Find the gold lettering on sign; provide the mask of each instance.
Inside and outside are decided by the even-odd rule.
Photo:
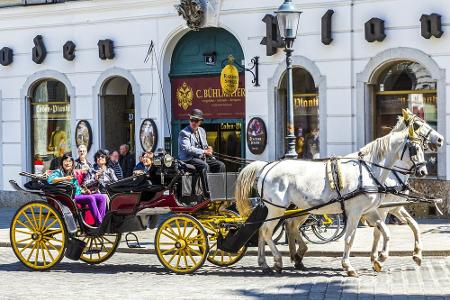
[[[319,105],[319,101],[317,97],[306,99],[308,98],[300,97],[294,97],[294,106],[297,107],[316,107]]]

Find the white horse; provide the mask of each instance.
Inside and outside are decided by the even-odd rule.
[[[419,265],[421,265],[422,257],[422,246],[418,224],[402,205],[391,208],[378,208],[378,213],[369,212],[363,216],[373,228],[374,226],[374,238],[372,247],[371,258],[374,270],[378,272],[381,271],[381,263],[387,259],[388,251],[382,253],[377,257],[377,249],[380,236],[383,232],[383,240],[384,244],[383,249],[388,249],[388,244],[390,237],[388,233],[380,231],[377,226],[377,222],[379,217],[384,221],[389,212],[394,215],[404,222],[407,223],[413,232],[415,240],[414,241],[413,260]],[[415,132],[425,145],[426,144],[432,151],[436,151],[443,146],[444,139],[441,135],[422,119],[416,116],[407,109],[402,111],[403,117],[399,117],[397,123],[392,130],[392,132],[399,132],[404,130],[410,125],[416,128]],[[295,268],[300,269],[305,269],[302,260],[308,248],[299,232],[298,228],[305,221],[307,217],[301,217],[296,219],[294,218],[286,220],[285,224],[291,259],[294,263]],[[386,186],[402,188],[400,180],[406,184],[409,177],[408,174],[397,173],[398,178],[391,172],[385,182]],[[383,199],[383,203],[396,202],[405,202],[406,198],[392,194],[379,194]],[[396,167],[405,168],[401,160]],[[353,153],[345,157],[356,157],[358,153]],[[298,250],[295,249],[295,243],[298,243]]]
[[[414,115],[408,110],[402,110],[403,117],[399,119],[392,131],[400,131],[410,124],[416,129],[415,131],[422,139],[425,144],[428,145],[433,152],[437,152],[444,144],[444,137],[435,130],[422,119]],[[422,260],[422,245],[419,227],[417,223],[403,206],[399,206],[391,208],[379,208],[378,211],[379,215],[385,220],[388,214],[392,214],[410,227],[414,235],[414,246],[412,258],[420,267]],[[372,262],[376,260],[378,243],[380,238],[381,233],[375,225],[374,222],[374,215],[365,217],[369,224],[369,225],[374,226],[374,237],[371,254],[371,258]],[[397,187],[402,188],[400,180],[405,184],[408,182],[409,174],[404,174],[398,173],[398,178],[392,173],[391,173],[385,183],[388,187]],[[403,202],[407,200],[403,197],[392,194],[386,194],[383,202]]]
[[[237,178],[235,193],[238,209],[241,215],[248,216],[252,209],[249,194],[257,177],[257,191],[267,204],[268,210],[268,219],[279,217],[283,215],[287,207],[292,204],[299,208],[304,209],[326,204],[337,197],[336,192],[330,188],[330,184],[327,179],[326,162],[295,160],[286,160],[270,163],[259,161],[250,164],[243,169]],[[388,168],[393,167],[398,161],[403,160],[410,167],[415,166],[417,176],[423,176],[427,174],[424,158],[423,146],[416,136],[411,125],[408,130],[400,132],[393,132],[388,135],[378,139],[366,146],[367,153],[363,159]],[[344,203],[347,220],[344,254],[342,260],[342,266],[349,276],[357,276],[357,272],[351,265],[349,259],[350,252],[358,222],[362,215],[377,208],[381,204],[381,200],[376,193],[359,193]],[[340,190],[343,195],[353,192],[359,189],[377,191],[379,187],[376,181],[383,182],[387,179],[389,171],[383,168],[375,167],[369,163],[367,167],[363,166],[358,159],[347,159],[342,161],[341,171],[346,185]],[[272,220],[262,224],[259,235],[258,262],[265,272],[270,270],[265,259],[265,242],[269,245],[275,260],[275,270],[281,272],[282,268],[282,258],[272,239],[273,230],[279,220]],[[331,214],[342,213],[341,203],[336,202],[309,212],[315,214]],[[379,216],[377,224],[385,236],[389,229]],[[386,247],[382,253],[389,251]]]

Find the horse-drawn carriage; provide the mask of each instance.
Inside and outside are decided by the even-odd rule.
[[[69,258],[95,264],[107,260],[117,249],[122,233],[144,230],[154,224],[155,216],[171,213],[156,229],[155,240],[156,254],[164,267],[176,273],[192,273],[203,265],[206,259],[217,266],[232,265],[242,258],[249,243],[258,243],[258,262],[264,271],[270,269],[265,261],[265,244],[269,245],[274,256],[275,270],[282,271],[282,258],[272,239],[273,230],[281,219],[289,220],[287,227],[290,253],[296,267],[303,268],[302,260],[307,248],[297,228],[310,214],[343,213],[346,220],[346,237],[342,266],[351,277],[357,275],[349,260],[351,246],[358,222],[362,216],[368,221],[372,222],[383,235],[383,248],[378,256],[375,238],[371,257],[374,270],[378,271],[389,253],[388,240],[389,232],[383,218],[392,207],[402,207],[407,198],[437,205],[435,201],[421,194],[417,196],[408,195],[408,191],[415,192],[406,184],[410,175],[421,177],[427,175],[425,153],[428,149],[435,151],[444,144],[444,138],[424,121],[406,110],[390,133],[364,146],[359,152],[342,157],[310,161],[296,161],[254,162],[245,167],[236,179],[236,174],[222,174],[210,179],[211,199],[197,199],[197,195],[188,194],[194,204],[187,205],[179,203],[183,196],[183,177],[193,172],[186,165],[167,154],[161,153],[155,160],[162,184],[154,185],[148,180],[149,173],[124,179],[108,186],[107,190],[110,200],[109,209],[99,228],[89,225],[89,209],[73,202],[74,191],[70,185],[58,184],[48,184],[45,179],[28,173],[20,173],[30,178],[26,191],[42,198],[24,205],[16,212],[11,225],[11,241],[14,252],[20,261],[28,267],[38,270],[49,269],[60,261],[65,254]],[[235,193],[239,215],[228,208],[232,205],[231,194],[236,180]],[[412,258],[419,264],[421,260],[421,246],[417,241]],[[260,200],[258,205],[254,205],[248,196],[255,187]],[[24,190],[12,180],[12,185],[19,190]],[[294,210],[285,210],[291,205],[296,206]],[[396,211],[406,217],[407,211]],[[399,202],[389,203],[391,199]]]
[[[113,255],[119,245],[123,233],[141,231],[156,225],[156,218],[163,214],[165,218],[156,229],[155,240],[156,253],[163,266],[176,273],[191,273],[201,267],[206,260],[218,266],[232,265],[242,258],[246,250],[245,246],[236,253],[227,253],[217,248],[218,235],[226,235],[226,229],[220,226],[220,223],[241,222],[241,218],[234,211],[230,210],[234,182],[237,177],[236,173],[210,174],[211,190],[211,199],[205,199],[195,194],[185,195],[184,191],[190,187],[189,178],[193,172],[183,163],[174,159],[169,155],[161,152],[155,158],[160,184],[153,184],[149,179],[149,174],[142,174],[124,179],[109,185],[107,191],[109,198],[109,208],[101,224],[97,227],[92,226],[92,218],[89,208],[75,203],[73,186],[69,184],[48,184],[45,177],[24,172],[20,174],[31,179],[23,188],[14,181],[9,181],[14,188],[38,196],[40,200],[29,202],[18,209],[11,223],[10,239],[15,255],[26,266],[35,270],[44,270],[53,267],[65,256],[73,260],[81,260],[90,264],[97,264],[105,261]],[[181,204],[181,199],[189,204]]]

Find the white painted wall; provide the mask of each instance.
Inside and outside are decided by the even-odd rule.
[[[0,9],[0,47],[8,46],[14,50],[14,63],[7,67],[0,67],[1,126],[0,135],[0,188],[9,189],[8,180],[16,178],[19,171],[26,169],[26,147],[27,137],[24,130],[28,121],[24,119],[25,105],[22,90],[29,77],[39,71],[53,70],[65,75],[74,88],[72,126],[80,119],[87,119],[94,129],[94,142],[90,155],[98,148],[99,138],[95,131],[98,125],[98,113],[96,108],[99,78],[109,70],[126,70],[138,86],[140,117],[136,122],[138,129],[142,119],[149,117],[155,119],[160,133],[159,145],[163,145],[164,136],[168,134],[163,107],[162,91],[170,104],[170,87],[167,75],[170,65],[170,57],[176,42],[187,31],[182,18],[178,16],[174,8],[177,0],[93,0],[49,5]],[[406,47],[419,50],[430,56],[444,73],[450,66],[450,38],[449,34],[450,7],[447,0],[323,0],[294,0],[303,12],[294,54],[306,58],[307,65],[317,68],[321,86],[321,131],[326,131],[326,141],[320,141],[325,154],[343,154],[354,151],[362,144],[358,136],[358,128],[363,125],[357,115],[358,104],[364,101],[358,89],[357,74],[364,71],[371,58],[388,49]],[[276,55],[268,58],[265,54],[265,47],[259,44],[265,33],[265,25],[261,20],[265,14],[274,12],[283,0],[223,0],[218,24],[234,34],[241,44],[247,64],[253,56],[260,56],[260,87],[252,87],[250,74],[246,75],[247,96],[246,101],[247,120],[254,116],[262,117],[266,122],[269,132],[267,150],[257,157],[247,153],[248,158],[275,159],[275,135],[280,133],[272,132],[273,118],[274,89],[280,78],[274,78],[276,71],[284,67],[284,54],[280,49]],[[426,40],[420,36],[420,26],[419,19],[422,13],[438,13],[442,15],[444,35],[439,39]],[[368,43],[364,38],[364,23],[372,17],[378,17],[385,20],[387,38],[381,43]],[[320,42],[320,18],[329,9],[333,9],[333,44],[326,46]],[[31,61],[32,38],[40,33],[44,38],[48,53],[45,62],[38,66]],[[116,57],[108,62],[98,59],[97,41],[106,38],[114,40]],[[450,122],[450,108],[445,105],[447,99],[442,99],[440,126],[450,141]],[[74,41],[77,47],[75,60],[70,63],[62,58],[62,45],[69,40]],[[447,143],[440,156],[442,166],[441,177],[450,178],[450,162],[444,158],[450,149]],[[155,42],[155,49],[159,64],[143,63],[151,40]],[[448,94],[449,79],[444,75],[444,95]],[[163,89],[161,90],[158,75],[157,68],[162,72]]]

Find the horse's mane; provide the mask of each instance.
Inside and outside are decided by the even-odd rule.
[[[372,158],[378,160],[376,161],[380,161],[383,159],[390,149],[389,150],[390,139],[393,134],[401,132],[406,129],[406,125],[402,116],[398,116],[397,121],[395,125],[388,134],[382,137],[378,138],[364,146],[360,149],[360,153],[364,155],[371,155]]]
[[[406,127],[406,123],[405,125],[404,118],[402,116],[398,116],[396,125],[391,129],[390,133],[395,132],[399,132],[405,129]]]

